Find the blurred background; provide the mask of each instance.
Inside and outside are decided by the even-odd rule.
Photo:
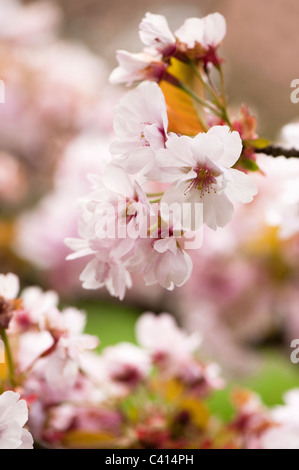
[[[277,192],[276,185],[281,169],[262,159],[262,165],[269,170],[269,180],[256,176],[263,193],[251,208],[238,211],[232,225],[215,236],[208,234],[204,252],[193,253],[194,273],[185,287],[170,294],[157,287],[146,288],[141,279],[136,279],[133,288],[122,303],[112,299],[104,291],[84,292],[77,278],[85,263],[64,261],[68,251],[63,242],[64,237],[76,236],[77,219],[76,200],[89,191],[87,173],[100,173],[112,135],[113,108],[126,89],[119,87],[111,87],[108,80],[109,74],[116,65],[115,49],[125,49],[135,53],[142,50],[138,35],[138,24],[147,11],[166,15],[172,30],[181,25],[185,18],[204,15],[218,11],[226,17],[228,29],[227,36],[221,49],[231,112],[237,112],[242,104],[247,104],[258,121],[258,134],[273,140],[279,139],[284,125],[299,118],[299,106],[290,102],[291,81],[299,76],[297,53],[299,49],[299,3],[295,0],[251,0],[158,0],[112,0],[106,1],[90,0],[30,1],[0,0],[0,78],[5,83],[5,103],[0,105],[0,252],[1,272],[14,272],[19,275],[23,286],[35,284],[59,291],[62,304],[79,306],[88,312],[87,331],[100,335],[101,347],[121,341],[134,341],[134,322],[141,312],[151,310],[155,312],[170,311],[186,329],[202,331],[203,339],[202,354],[220,362],[227,378],[250,386],[261,394],[268,405],[281,402],[282,391],[299,385],[299,366],[290,362],[290,339],[299,338],[298,306],[299,302],[299,246],[297,233],[280,240],[277,228],[267,222],[267,215]],[[230,410],[222,406],[230,387],[214,396],[212,406],[225,416]]]

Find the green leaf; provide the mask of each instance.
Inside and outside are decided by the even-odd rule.
[[[264,138],[257,138],[259,139],[251,140],[247,140],[245,144],[251,146],[252,146],[257,149],[262,149],[270,145],[270,141]]]
[[[242,166],[243,167],[248,170],[253,171],[259,171],[260,169],[256,162],[253,160],[248,158],[246,159],[241,159],[240,162]]]

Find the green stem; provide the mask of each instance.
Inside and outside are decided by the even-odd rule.
[[[180,83],[179,87],[185,92],[193,99],[198,102],[201,106],[208,109],[214,114],[221,118],[223,118],[223,116],[221,112],[220,112],[215,108],[199,96],[185,85],[186,84]]]
[[[214,100],[217,106],[222,109],[222,106],[219,100],[219,97],[216,90],[208,83],[204,80],[201,74],[196,66],[192,60],[191,62],[190,60],[189,65],[197,77],[206,89],[207,91]]]
[[[232,127],[231,122],[228,116],[227,112],[225,108],[223,108],[223,117],[224,121],[228,124],[229,127]]]
[[[0,333],[5,349],[6,357],[8,365],[9,374],[10,380],[12,385],[15,386],[15,379],[14,366],[10,347],[6,331],[4,328],[0,328]]]
[[[226,109],[226,90],[224,77],[223,70],[221,66],[222,65],[218,65],[218,67],[216,67],[220,75],[221,87],[221,92],[223,100],[224,106]]]
[[[231,128],[231,124],[227,111],[226,95],[224,78],[223,71],[220,65],[216,68],[219,72],[221,81],[221,96],[222,104],[219,98],[219,95],[212,82],[210,74],[206,71],[209,83],[210,84],[206,83],[201,77],[202,83],[206,84],[208,88],[210,93],[214,97],[216,105],[218,106],[222,114],[222,118]],[[195,65],[193,70],[197,72],[197,76],[199,77],[200,75]]]

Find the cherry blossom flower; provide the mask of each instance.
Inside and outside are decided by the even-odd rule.
[[[57,308],[59,300],[58,295],[55,291],[50,291],[44,292],[39,286],[33,286],[24,289],[19,296],[22,300],[22,309],[16,311],[9,326],[9,331],[14,333],[29,330],[30,328],[43,325],[45,320],[45,315],[50,311]]]
[[[134,256],[131,261],[132,271],[135,271],[142,275],[146,285],[151,286],[157,283],[166,289],[173,290],[175,286],[181,287],[189,278],[192,270],[192,262],[189,256],[186,252],[179,244],[179,240],[171,236],[163,235],[155,236],[153,232],[150,238],[137,240]]]
[[[163,15],[154,14],[147,12],[141,22],[139,26],[139,35],[142,43],[149,47],[153,48],[160,52],[163,55],[170,55],[171,50],[175,48],[176,39],[169,28],[168,23],[166,19]]]
[[[201,364],[198,360],[193,360],[193,361],[189,359],[188,361],[182,361],[179,369],[177,373],[177,378],[181,380],[192,392],[198,396],[204,397],[209,395],[212,390],[222,389],[224,387],[225,383],[221,375],[221,369],[219,365],[215,363],[205,365]]]
[[[23,165],[11,154],[6,152],[0,151],[0,198],[1,204],[7,205],[8,207],[20,204],[21,202],[26,196],[28,192],[28,184],[25,177]]]
[[[1,5],[3,15],[0,21],[0,38],[8,40],[16,44],[34,44],[37,40],[42,41],[52,39],[61,19],[61,12],[58,6],[48,1],[43,1],[36,4],[25,5],[19,0],[3,0]]]
[[[149,82],[144,82],[135,89],[125,94],[119,103],[115,110],[114,129],[116,136],[116,140],[112,142],[110,149],[115,158],[119,165],[131,174],[141,172],[146,175],[152,170],[155,164],[155,154],[159,149],[164,147],[167,133],[168,122],[165,99],[163,93],[157,84]]]
[[[80,357],[85,351],[95,349],[98,345],[98,338],[85,334],[74,336],[70,336],[62,335],[58,341],[53,352],[39,361],[37,370],[45,369],[45,378],[49,384],[53,387],[61,388],[66,387],[72,387],[75,383],[78,377],[80,361]]]
[[[51,411],[43,431],[43,438],[49,441],[54,441],[62,435],[66,435],[69,430],[72,432],[78,430],[79,432],[82,430],[87,433],[100,433],[114,435],[112,434],[120,435],[123,418],[120,412],[103,408],[104,407],[89,404],[88,406],[77,404],[65,404],[60,406],[52,407]]]
[[[283,126],[280,132],[279,139],[284,146],[289,147],[294,147],[298,149],[299,149],[299,122],[295,120],[295,122],[290,123]]]
[[[226,33],[226,23],[224,17],[219,13],[215,13],[202,18],[188,18],[181,27],[173,34],[169,28],[166,18],[164,16],[150,13],[146,13],[139,26],[139,35],[142,43],[146,46],[141,53],[132,53],[122,50],[118,50],[116,56],[119,63],[118,67],[114,69],[110,76],[110,82],[113,84],[125,83],[129,86],[136,81],[147,80],[153,80],[159,82],[163,79],[169,80],[173,80],[172,76],[168,74],[167,70],[172,56],[173,56],[186,63],[189,59],[202,60],[205,65],[212,63],[217,67],[221,62],[217,55],[217,49],[224,38]]]
[[[226,22],[224,17],[219,13],[214,13],[202,18],[192,18],[186,19],[184,23],[175,33],[175,35],[181,44],[179,47],[186,51],[187,54],[193,58],[202,59],[205,65],[211,61],[214,65],[219,65],[219,60],[216,54],[216,50],[223,40],[226,34]]]
[[[39,321],[40,331],[32,330],[21,335],[18,353],[18,361],[20,369],[23,371],[30,367],[35,373],[44,378],[50,385],[58,387],[72,386],[77,379],[80,366],[81,355],[87,350],[95,349],[98,345],[98,339],[94,336],[82,333],[85,326],[86,319],[84,313],[74,308],[67,308],[62,311],[52,307],[52,309],[45,311]]]
[[[299,408],[299,389],[292,389],[285,393],[283,399],[284,397],[284,405],[277,405],[272,411],[272,415],[277,422],[284,423],[291,423],[295,424],[299,426],[299,414],[298,416]]]
[[[165,16],[147,13],[141,22],[139,28],[140,39],[146,47],[141,53],[130,53],[124,50],[118,50],[116,56],[119,66],[113,70],[110,76],[110,83],[115,84],[126,83],[129,87],[132,83],[144,80],[151,80],[161,82],[169,63],[163,61],[165,55],[169,57],[176,48],[175,43],[175,39],[168,26]]]
[[[146,196],[137,182],[133,183],[128,175],[119,167],[109,164],[101,178],[93,177],[94,191],[88,195],[82,203],[82,222],[79,228],[80,239],[66,239],[66,244],[76,252],[68,256],[68,259],[92,255],[92,259],[81,274],[80,278],[83,282],[83,287],[90,289],[96,289],[105,285],[111,294],[120,298],[124,298],[126,287],[132,286],[129,272],[130,260],[133,255],[137,237],[146,235],[148,220],[151,210]]]
[[[6,391],[0,395],[0,449],[33,449],[33,440],[31,434],[27,430],[23,428],[28,419],[28,411],[26,402],[22,398],[20,401],[20,394],[13,391]]]
[[[262,449],[286,449],[299,449],[298,425],[287,424],[285,425],[272,427],[264,434],[261,440],[262,442]]]
[[[152,80],[160,82],[167,67],[167,65],[162,62],[162,56],[149,54],[148,52],[136,53],[130,53],[124,50],[118,50],[116,56],[119,63],[119,67],[115,68],[112,72],[109,79],[110,83],[114,85],[124,83],[128,86],[132,85],[134,82],[138,82],[144,80]]]
[[[268,157],[261,155],[259,159],[261,165],[261,169],[266,176],[266,186],[269,192],[269,198],[264,208],[267,221],[271,226],[278,227],[279,231],[279,235],[281,239],[289,239],[299,233],[299,192],[298,188],[299,166],[298,159],[294,158],[287,159],[283,156],[275,158]],[[284,126],[281,130],[280,135],[280,139],[283,147],[287,148],[294,147],[299,149],[299,124],[295,122]],[[276,190],[271,192],[271,186],[276,181]]]
[[[251,202],[257,191],[256,185],[250,176],[242,172],[232,168],[240,156],[242,145],[240,137],[236,131],[230,132],[227,126],[215,126],[206,133],[200,133],[195,137],[179,136],[172,134],[166,142],[166,149],[162,149],[157,152],[157,163],[161,170],[161,180],[173,183],[163,196],[161,202],[161,215],[167,215],[162,204],[168,208],[174,203],[178,203],[180,220],[176,220],[186,230],[197,230],[201,221],[193,217],[181,217],[183,210],[183,205],[187,203],[192,205],[203,204],[203,222],[213,230],[224,226],[231,220],[234,208],[233,202],[238,201],[245,203]]]
[[[120,394],[127,393],[134,388],[148,376],[150,372],[150,359],[146,351],[132,344],[123,342],[116,345],[105,348],[102,355],[103,365],[104,371],[112,387],[112,393]]]
[[[127,288],[131,288],[132,284],[130,274],[126,267],[126,264],[119,259],[114,259],[114,255],[113,251],[109,252],[106,248],[102,250],[98,249],[94,258],[90,261],[80,275],[80,279],[84,288],[87,289],[97,289],[106,286],[106,287],[111,295],[117,297],[121,300],[123,299]]]
[[[139,319],[136,324],[136,336],[139,344],[151,353],[153,362],[165,370],[172,373],[180,369],[180,365],[191,361],[195,352],[198,348],[200,341],[198,333],[191,335],[186,334],[183,330],[178,327],[173,317],[165,312],[157,316],[150,312],[145,312]]]
[[[260,446],[263,449],[299,449],[299,420],[298,416],[299,406],[299,389],[294,389],[285,393],[284,398],[285,405],[278,405],[271,409],[269,413],[273,420],[273,425],[269,428],[261,435]]]
[[[82,219],[79,229],[80,239],[66,239],[66,244],[76,252],[69,255],[68,259],[87,256],[92,257],[80,277],[84,288],[95,289],[106,286],[110,294],[123,300],[127,286],[131,287],[131,273],[142,275],[147,285],[159,284],[168,289],[172,289],[183,284],[190,276],[192,265],[189,257],[180,242],[185,241],[173,236],[172,228],[163,223],[163,229],[158,228],[159,214],[152,206],[136,180],[134,185],[128,175],[120,167],[109,165],[101,178],[93,177],[94,191],[83,200],[81,205]]]
[[[293,175],[285,181],[285,188],[278,199],[270,203],[267,214],[267,219],[270,225],[275,227],[279,227],[279,234],[282,239],[288,239],[299,233],[299,195],[298,180],[299,166],[295,165],[298,167],[294,171]]]
[[[12,300],[16,298],[18,294],[20,286],[19,278],[14,274],[13,273],[9,273],[7,274],[0,274],[0,296],[7,300]]]
[[[47,281],[47,285],[64,294],[72,292],[80,287],[79,275],[85,265],[79,260],[72,263],[65,263],[65,259],[69,251],[64,242],[64,237],[76,237],[79,214],[76,201],[85,195],[91,189],[88,175],[94,173],[101,174],[111,158],[108,148],[110,143],[109,134],[103,137],[92,132],[85,132],[72,139],[64,150],[55,172],[53,188],[31,209],[23,211],[16,219],[15,237],[13,243],[13,248],[18,256],[30,262],[33,266],[42,271]]]

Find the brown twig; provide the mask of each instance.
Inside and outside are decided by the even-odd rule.
[[[268,155],[274,157],[284,156],[286,158],[299,158],[299,150],[294,148],[286,148],[279,146],[274,145],[270,145],[264,148],[254,148],[254,152],[257,154],[261,154],[260,153]]]

